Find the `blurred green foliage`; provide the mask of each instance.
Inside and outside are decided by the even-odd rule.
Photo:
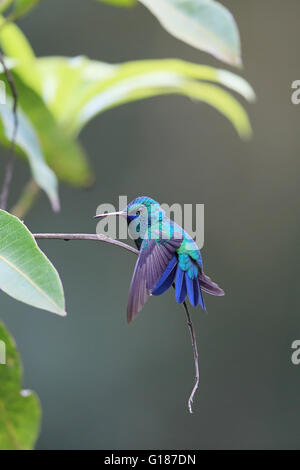
[[[5,364],[0,364],[0,450],[22,450],[31,449],[36,441],[40,425],[40,420],[41,414],[39,401],[36,395],[30,391],[21,389],[22,372],[22,368],[19,356],[14,341],[5,329],[4,325],[0,321],[0,340],[5,346]]]
[[[233,125],[241,138],[251,137],[251,126],[246,112],[241,104],[225,87],[252,102],[256,97],[250,85],[242,78],[230,72],[179,60],[142,60],[113,65],[83,57],[36,57],[30,44],[21,31],[13,22],[31,10],[41,0],[1,0],[0,13],[5,14],[0,20],[0,43],[18,93],[18,104],[17,108],[18,126],[15,142],[17,154],[28,161],[35,184],[46,192],[53,210],[59,210],[58,179],[79,188],[89,186],[93,180],[93,173],[85,153],[78,140],[79,133],[88,122],[97,115],[111,108],[137,100],[165,94],[180,94],[193,100],[207,103],[223,114]],[[20,301],[65,316],[63,288],[58,273],[38,247],[31,233],[20,220],[7,212],[0,210],[0,284],[3,291]],[[140,0],[172,35],[190,45],[210,53],[224,61],[234,65],[241,65],[239,33],[233,17],[221,4],[212,0]],[[13,341],[0,323],[0,339],[5,343],[7,350],[7,365],[0,365],[0,449],[15,449],[32,448],[38,432],[40,415],[38,400],[32,393],[20,393],[21,367]],[[8,93],[6,105],[0,107],[0,141],[3,146],[9,146],[14,134],[13,94],[10,89],[10,79],[2,67],[0,71]],[[112,5],[128,7],[136,4],[135,0],[98,0]],[[33,202],[34,198],[27,195],[28,200]]]
[[[15,24],[7,24],[0,33],[0,40],[6,56],[14,61],[13,73],[19,92],[19,114],[20,128],[25,122],[26,115],[32,126],[30,141],[35,140],[40,142],[41,151],[45,160],[55,173],[59,179],[75,186],[87,186],[92,182],[93,178],[86,156],[77,139],[78,134],[91,118],[108,109],[128,102],[163,94],[182,94],[194,100],[205,102],[213,106],[231,121],[242,138],[251,137],[251,128],[246,112],[234,97],[217,85],[227,86],[250,101],[254,99],[255,95],[249,84],[243,79],[229,72],[177,60],[137,61],[114,65],[79,57],[72,58],[58,57],[36,58],[32,49],[25,37]],[[30,160],[34,161],[32,145],[23,140],[23,146],[18,143]],[[39,185],[46,189],[46,185],[41,185],[36,172],[32,173]],[[1,139],[7,143],[7,132],[4,140],[3,134]],[[29,133],[24,130],[22,134],[26,137]]]
[[[129,7],[134,6],[137,2],[137,0],[95,0],[104,3],[106,3],[113,6],[122,7]]]
[[[158,20],[161,24],[170,34],[192,46],[205,51],[214,55],[218,58],[233,65],[240,66],[242,61],[239,33],[234,19],[230,12],[220,3],[214,0],[139,0]],[[9,14],[8,20],[15,20],[27,13],[42,0],[3,0],[0,6],[0,13],[4,12],[7,8],[13,5],[13,12]],[[136,4],[138,0],[97,0],[97,1],[115,6],[124,7],[130,7]]]

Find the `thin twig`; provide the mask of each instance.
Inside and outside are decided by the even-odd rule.
[[[197,344],[193,326],[186,302],[184,300],[183,304],[187,318],[187,322],[190,332],[193,350],[195,367],[195,384],[189,399],[188,404],[189,410],[192,415],[193,412],[192,407],[194,396],[198,388],[199,384],[199,372],[198,353]]]
[[[73,240],[86,240],[99,241],[112,244],[120,247],[138,255],[139,251],[131,246],[117,240],[108,237],[102,234],[74,234],[52,233],[38,233],[33,235],[35,239],[50,239]],[[198,352],[196,338],[191,317],[186,303],[184,300],[183,304],[186,314],[188,327],[190,332],[194,358],[195,368],[195,384],[191,394],[188,401],[188,407],[191,414],[193,413],[192,407],[194,396],[198,388],[199,384],[199,373]],[[175,287],[174,283],[172,287]]]
[[[112,239],[102,234],[87,234],[81,233],[83,234],[53,233],[38,233],[33,235],[35,239],[50,239],[73,240],[84,240],[99,241],[109,243],[118,246],[134,253],[138,255],[140,251],[124,243],[117,240]]]
[[[199,373],[198,352],[196,338],[190,314],[185,300],[183,304],[185,311],[186,314],[188,327],[190,332],[194,358],[195,370],[195,384],[191,394],[188,401],[188,405],[189,411],[192,415],[192,412],[193,414],[192,407],[194,396],[198,388],[199,384]],[[175,283],[173,283],[172,286],[175,290]]]
[[[6,208],[9,189],[12,178],[14,166],[15,158],[15,150],[16,138],[18,127],[17,104],[18,106],[18,95],[14,80],[12,75],[6,65],[2,54],[0,50],[0,63],[1,63],[8,83],[11,90],[13,100],[13,104],[12,109],[14,122],[10,150],[11,154],[7,163],[5,171],[5,175],[2,190],[0,197],[0,208],[5,210]]]

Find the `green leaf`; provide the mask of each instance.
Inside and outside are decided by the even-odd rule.
[[[22,31],[16,25],[12,24],[5,24],[5,19],[2,17],[0,17],[0,23],[1,29],[0,33],[1,45],[7,56],[12,57],[16,59],[21,59],[25,62],[29,61],[35,58],[34,52]]]
[[[68,134],[73,135],[77,133],[77,129],[69,124],[73,121],[77,121],[77,115],[72,117],[73,112],[78,114],[78,110],[86,103],[88,96],[93,95],[93,90],[104,82],[108,78],[112,77],[117,66],[115,66],[90,60],[84,57],[79,56],[74,58],[54,57],[38,58],[37,65],[43,86],[40,92],[46,104],[57,120],[63,127]]]
[[[5,24],[4,18],[0,16],[0,38],[1,46],[6,56],[6,57],[14,59],[14,67],[22,77],[23,81],[36,90],[39,90],[41,86],[40,78],[37,72],[34,52],[25,36],[19,28],[15,24],[11,23]]]
[[[216,86],[208,86],[205,82],[210,82],[230,88],[252,102],[255,98],[254,91],[244,79],[230,72],[177,60],[156,60],[129,62],[119,65],[112,65],[94,61],[81,57],[71,59],[60,57],[38,59],[38,69],[44,85],[42,93],[47,104],[58,120],[70,135],[78,133],[86,123],[96,115],[115,106],[141,99],[164,94],[182,94],[192,99],[205,102],[213,106],[230,120],[241,137],[248,138],[251,134],[251,127],[246,113],[238,101],[226,91]],[[48,87],[47,80],[54,86]]]
[[[156,17],[162,25],[170,34],[192,46],[205,51],[230,64],[240,66],[241,64],[241,57],[239,33],[234,19],[230,12],[220,3],[213,0],[140,0]]]
[[[27,114],[35,128],[40,140],[44,155],[48,164],[54,171],[59,179],[77,187],[86,187],[90,186],[94,179],[91,169],[84,151],[79,143],[73,137],[68,135],[45,103],[41,95],[39,95],[15,76],[15,80],[19,91],[19,100],[20,104]]]
[[[135,5],[137,1],[138,0],[95,0],[102,3],[106,3],[113,6],[122,7],[130,7]]]
[[[41,1],[42,0],[16,0],[15,3],[15,8],[14,13],[19,16],[24,14],[25,13],[26,13]]]
[[[200,100],[212,106],[225,116],[233,125],[242,139],[250,139],[252,136],[252,129],[247,115],[240,104],[231,95],[215,85],[209,84],[188,83],[186,86],[186,94],[191,96],[191,98]]]
[[[29,450],[33,448],[39,432],[41,413],[38,397],[32,391],[26,390],[21,390],[22,370],[19,355],[12,337],[8,333],[3,324],[0,321],[0,346],[2,353],[2,361],[0,361],[0,450]]]
[[[60,207],[58,193],[58,184],[55,174],[47,165],[44,159],[37,136],[33,127],[21,109],[19,107],[18,112],[18,128],[16,138],[16,143],[20,150],[22,150],[28,159],[32,174],[37,184],[45,191],[48,196],[54,211],[58,211]],[[6,104],[0,106],[0,118],[2,123],[2,127],[0,130],[0,139],[5,145],[9,146],[13,135],[14,125],[14,119],[12,109],[12,101],[7,96]]]
[[[14,21],[18,19],[26,14],[39,3],[43,0],[15,0],[14,3],[14,9],[12,13],[8,18],[9,21]]]
[[[0,284],[2,291],[18,300],[38,308],[46,310],[64,316],[66,315],[63,288],[58,273],[51,263],[38,247],[32,235],[24,224],[14,216],[0,209]]]

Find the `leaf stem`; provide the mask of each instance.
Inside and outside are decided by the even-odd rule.
[[[31,178],[26,185],[19,199],[15,205],[11,208],[10,212],[17,217],[22,220],[23,220],[30,209],[36,200],[39,193],[40,192],[40,188],[37,184],[33,178]]]
[[[5,175],[1,194],[0,195],[0,208],[5,210],[6,208],[10,184],[12,179],[15,160],[15,150],[16,138],[18,127],[18,118],[17,114],[18,96],[17,91],[13,77],[6,65],[1,50],[0,52],[0,63],[1,63],[8,83],[11,90],[13,100],[13,104],[12,109],[14,119],[14,123],[11,141],[11,145],[10,150],[11,154],[6,166]]]
[[[120,247],[137,255],[139,254],[139,251],[131,246],[117,240],[108,237],[102,234],[85,234],[83,233],[79,234],[57,233],[37,233],[33,235],[35,239],[59,239],[67,241],[70,240],[87,240],[98,241],[112,244]],[[191,394],[188,401],[188,407],[191,414],[193,414],[192,407],[194,396],[198,388],[199,384],[199,373],[198,352],[196,338],[194,329],[190,314],[187,306],[186,302],[183,302],[187,320],[187,324],[190,332],[193,351],[195,368],[195,384]]]

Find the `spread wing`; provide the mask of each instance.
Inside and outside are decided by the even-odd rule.
[[[142,243],[139,256],[135,268],[130,287],[127,311],[127,319],[129,323],[134,319],[141,310],[146,302],[168,266],[176,251],[180,246],[182,242],[182,238],[173,238],[169,240],[144,240]]]

